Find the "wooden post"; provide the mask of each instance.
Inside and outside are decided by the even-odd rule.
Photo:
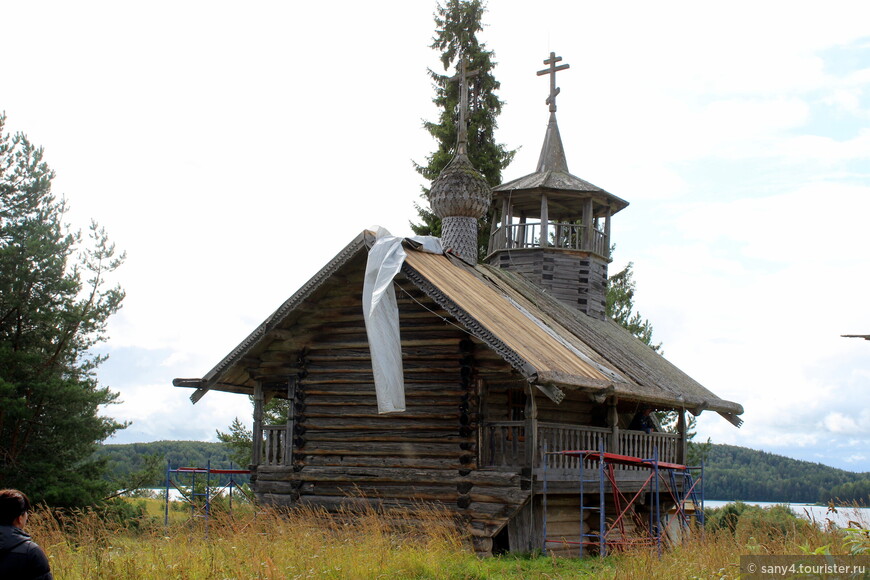
[[[480,466],[490,466],[492,462],[492,458],[489,453],[490,437],[487,424],[488,420],[487,393],[485,381],[480,378],[476,378],[475,385],[478,402],[478,411],[480,418],[478,422],[477,437],[477,448],[478,452],[477,463]]]
[[[262,460],[263,416],[263,412],[264,400],[262,384],[258,381],[255,386],[254,391],[253,431],[252,460],[252,466],[258,466]]]
[[[548,208],[548,202],[546,194],[542,194],[541,201],[541,230],[539,244],[540,247],[547,247],[549,243],[548,240],[548,229],[549,225]]]
[[[680,408],[678,418],[678,422],[677,427],[680,438],[678,452],[677,463],[685,465],[687,460],[687,448],[688,442],[686,417],[684,408]]]
[[[610,260],[610,251],[611,243],[610,245],[611,227],[611,216],[612,210],[610,206],[606,207],[605,222],[605,242],[604,257]]]
[[[585,200],[583,214],[583,222],[584,230],[583,237],[584,241],[582,249],[588,251],[592,249],[592,233],[593,221],[592,217],[593,213],[593,201],[591,197]]]
[[[535,397],[535,388],[529,383],[527,393],[525,409],[525,420],[526,424],[525,431],[526,456],[529,469],[534,470],[538,464],[537,458],[538,452],[537,413],[537,407]]]
[[[608,448],[608,452],[613,453],[619,453],[619,429],[618,425],[617,398],[615,395],[608,398],[608,425],[611,429],[611,440]]]
[[[526,238],[526,223],[527,219],[524,211],[521,211],[519,221],[518,246],[521,248],[528,246]]]
[[[503,200],[502,209],[502,217],[501,221],[504,234],[504,249],[508,249],[511,247],[512,233],[511,229],[512,221],[511,209],[509,200],[506,196]]]
[[[288,411],[286,428],[284,440],[284,454],[283,465],[288,466],[292,465],[293,449],[293,438],[295,415],[295,402],[297,379],[295,376],[288,379],[288,387],[287,391],[288,405]]]
[[[488,243],[488,248],[487,253],[490,254],[495,250],[497,246],[497,242],[495,238],[498,232],[497,227],[498,210],[493,207],[491,218],[491,226],[489,238]]]

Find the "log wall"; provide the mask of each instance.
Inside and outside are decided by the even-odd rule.
[[[489,259],[491,265],[523,274],[531,282],[574,310],[578,310],[600,319],[605,319],[605,301],[607,278],[607,262],[597,256],[586,252],[538,248],[524,250],[502,251],[493,254]]]
[[[489,552],[492,534],[501,529],[529,496],[518,473],[478,471],[480,399],[478,371],[496,376],[511,372],[504,361],[499,364],[486,355],[479,369],[475,358],[481,347],[462,329],[447,321],[448,315],[412,285],[402,282],[398,294],[405,384],[406,412],[378,415],[372,370],[359,293],[350,300],[337,296],[324,298],[332,307],[317,324],[307,329],[308,340],[301,342],[298,327],[289,339],[297,350],[288,350],[289,343],[276,342],[258,355],[260,375],[294,373],[296,380],[292,465],[259,466],[253,479],[254,490],[263,501],[282,505],[307,504],[332,509],[347,503],[410,507],[432,501],[453,510],[465,521],[481,553]]]

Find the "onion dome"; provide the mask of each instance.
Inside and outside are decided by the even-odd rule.
[[[460,58],[460,72],[454,79],[460,81],[460,102],[456,152],[453,158],[432,183],[428,197],[433,212],[442,220],[441,237],[442,246],[447,251],[459,256],[469,263],[476,264],[478,253],[478,227],[477,220],[485,215],[490,205],[491,193],[489,185],[483,175],[472,165],[467,155],[467,129],[466,125],[467,93],[467,77],[476,75],[477,71],[467,72],[465,60]]]
[[[490,203],[490,187],[482,174],[476,170],[465,154],[457,154],[441,172],[432,184],[429,194],[429,200],[433,211],[439,218],[456,217],[469,217],[477,219],[485,215]]]

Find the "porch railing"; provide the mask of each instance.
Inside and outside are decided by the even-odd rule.
[[[508,467],[512,468],[518,465],[523,466],[527,464],[527,448],[525,436],[526,421],[502,421],[487,423],[485,427],[484,442],[481,451],[481,458],[482,464],[491,467]]]
[[[590,228],[580,224],[568,223],[549,222],[543,233],[547,246],[552,248],[590,251],[606,258],[610,256],[606,234],[594,227]],[[500,226],[491,236],[489,252],[506,249],[521,249],[541,247],[542,232],[541,223],[520,223]]]
[[[537,442],[535,468],[543,468],[543,451],[592,450],[604,449],[605,451],[647,459],[653,457],[654,447],[658,450],[659,462],[679,463],[680,438],[678,434],[666,433],[647,433],[640,431],[618,430],[617,446],[612,445],[613,431],[608,428],[541,422],[537,423],[536,442],[526,441],[527,421],[503,421],[486,423],[481,450],[481,465],[486,467],[509,468],[530,467],[531,444]],[[579,469],[580,458],[564,455],[548,455],[548,469],[566,472],[572,472]],[[626,466],[620,469],[639,469]],[[591,462],[585,467],[592,467]]]
[[[528,438],[528,423],[524,421],[502,421],[485,423],[481,444],[480,461],[482,466],[515,469],[531,466],[530,456],[533,452],[536,459],[534,467],[543,467],[543,448],[549,451],[614,449],[611,444],[613,432],[608,428],[541,422],[537,422],[537,433],[534,439]],[[680,439],[678,434],[619,430],[616,450],[619,454],[651,459],[655,447],[660,461],[674,463],[679,462]],[[288,457],[287,440],[287,426],[263,426],[262,451],[260,465],[272,466],[285,465]],[[548,459],[548,469],[567,472],[579,469],[579,458],[570,456],[550,455]]]
[[[678,453],[680,442],[679,435],[668,433],[647,433],[640,431],[628,431],[620,430],[619,435],[619,454],[648,459],[654,457],[654,448],[657,449],[659,462],[678,463],[680,458]]]
[[[539,435],[538,441],[541,452],[545,449],[549,451],[585,450],[598,450],[603,448],[608,451],[612,433],[610,429],[585,426],[539,423],[538,427]],[[548,459],[548,468],[559,470],[568,470],[573,471],[579,469],[579,457],[563,455],[550,455]],[[543,467],[543,456],[540,452],[537,467]],[[588,462],[586,467],[591,467]]]
[[[263,432],[262,456],[260,465],[272,466],[285,464],[287,455],[287,428],[285,424],[278,426],[265,426],[262,428]]]

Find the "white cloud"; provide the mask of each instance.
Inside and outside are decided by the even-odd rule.
[[[859,426],[855,419],[840,412],[832,412],[825,416],[822,421],[823,427],[834,433],[853,434],[857,434],[868,429]]]

